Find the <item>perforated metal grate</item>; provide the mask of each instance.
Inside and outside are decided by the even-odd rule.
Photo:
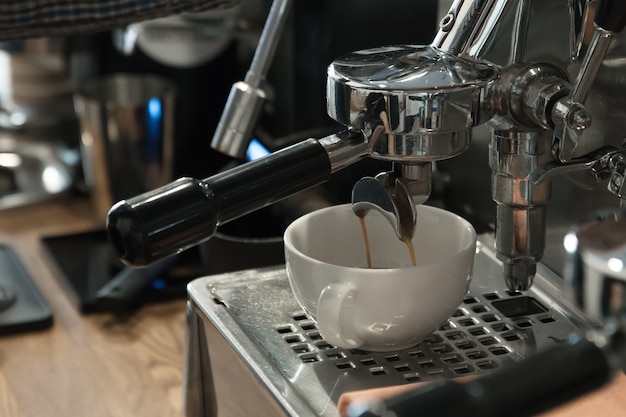
[[[195,281],[188,288],[190,297],[206,325],[216,328],[236,353],[265,385],[283,409],[291,410],[287,415],[310,416],[336,416],[335,404],[341,394],[349,391],[476,374],[500,368],[511,362],[519,361],[540,350],[565,340],[573,332],[591,328],[594,324],[562,295],[561,278],[541,267],[530,292],[505,291],[500,266],[490,246],[480,245],[476,257],[470,292],[453,315],[422,343],[409,349],[382,353],[337,348],[322,339],[315,322],[301,309],[291,291],[284,268],[241,272],[203,278]],[[208,339],[209,351],[213,340]]]
[[[533,326],[542,326],[547,334],[551,334],[549,326],[559,326],[557,319],[536,299],[518,292],[504,291],[468,296],[448,321],[420,344],[412,348],[392,353],[382,353],[368,352],[356,349],[346,350],[335,347],[323,340],[314,321],[301,310],[291,314],[291,322],[277,324],[274,330],[305,365],[326,361],[333,364],[336,369],[343,373],[353,370],[365,370],[373,376],[394,375],[402,378],[407,382],[415,382],[439,376],[450,377],[471,374],[498,368],[505,362],[519,359],[515,343],[529,338],[527,328]]]

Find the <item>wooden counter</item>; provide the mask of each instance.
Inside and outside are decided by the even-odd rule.
[[[0,213],[0,241],[8,243],[16,250],[53,312],[54,325],[48,330],[0,337],[0,417],[58,417],[81,416],[99,417],[182,416],[181,405],[182,356],[185,326],[185,299],[145,306],[127,319],[116,318],[107,314],[81,315],[74,306],[54,275],[56,271],[40,242],[40,236],[70,233],[88,230],[97,225],[91,217],[88,202],[83,200],[66,200]]]
[[[80,315],[54,275],[55,271],[40,242],[40,237],[89,230],[96,226],[87,201],[78,199],[58,201],[0,213],[0,242],[8,243],[16,250],[53,312],[54,323],[50,330],[0,337],[0,417],[139,417],[182,417],[182,366],[185,326],[185,299],[145,306],[125,320],[106,314]],[[626,415],[626,378],[621,375],[616,382],[602,390],[553,412],[550,416],[597,416],[614,417]],[[246,393],[233,393],[244,398]],[[227,412],[219,417],[229,417]]]

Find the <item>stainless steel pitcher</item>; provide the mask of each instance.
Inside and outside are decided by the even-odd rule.
[[[87,81],[78,87],[75,97],[75,106],[81,129],[80,145],[85,181],[90,190],[97,217],[104,221],[107,211],[113,202],[162,186],[172,179],[173,148],[174,104],[176,91],[173,85],[166,80],[149,74],[115,74],[104,78]]]

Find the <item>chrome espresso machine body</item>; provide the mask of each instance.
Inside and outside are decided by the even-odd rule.
[[[454,0],[431,44],[386,46],[350,53],[333,61],[327,72],[327,112],[346,129],[321,139],[309,139],[258,160],[202,180],[184,178],[152,192],[119,202],[109,212],[108,227],[110,239],[128,265],[145,265],[210,239],[218,226],[326,180],[334,173],[366,157],[391,162],[391,170],[356,181],[352,196],[356,215],[371,209],[385,211],[400,238],[412,235],[415,224],[414,207],[428,201],[434,178],[449,174],[446,198],[450,208],[494,228],[481,236],[471,291],[455,315],[430,338],[415,348],[389,356],[339,350],[316,337],[315,325],[289,296],[283,268],[243,272],[204,278],[190,285],[186,410],[188,415],[218,415],[222,398],[219,373],[239,373],[243,382],[259,392],[257,400],[278,415],[336,415],[336,400],[343,391],[386,385],[410,382],[489,371],[497,381],[480,386],[484,407],[475,409],[487,415],[490,407],[507,406],[492,400],[500,394],[501,378],[514,384],[521,371],[514,364],[530,363],[536,365],[536,386],[572,365],[553,358],[592,358],[598,366],[581,367],[579,375],[567,374],[567,383],[553,387],[565,400],[585,390],[569,389],[578,385],[591,389],[608,380],[622,359],[620,308],[600,315],[597,301],[593,310],[582,311],[566,294],[576,287],[561,278],[567,255],[571,265],[585,262],[562,249],[562,238],[581,214],[606,206],[619,211],[626,168],[623,144],[626,106],[623,27],[626,22],[626,8],[618,1]],[[519,389],[517,403],[544,404],[531,390]],[[246,134],[231,142],[234,127],[217,134],[231,136],[223,150],[240,149]],[[607,273],[588,274],[586,268],[568,268],[571,282],[586,274],[603,280]],[[256,92],[238,85],[237,101],[249,104]],[[604,227],[611,243],[625,240],[618,230]],[[240,116],[242,132],[257,116],[252,112]],[[230,370],[214,352],[229,350]],[[590,333],[595,337],[572,340],[569,335]],[[546,350],[552,353],[532,362],[534,356]],[[232,407],[245,412],[245,401]],[[455,386],[445,395],[460,395]]]

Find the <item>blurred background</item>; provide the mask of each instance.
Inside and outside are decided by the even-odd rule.
[[[354,182],[364,175],[374,175],[390,165],[368,158],[334,175],[327,184],[224,226],[212,241],[150,271],[133,272],[126,270],[109,249],[104,227],[106,211],[114,202],[148,190],[182,176],[203,178],[243,162],[211,149],[211,141],[233,83],[245,79],[272,2],[267,0],[251,0],[233,8],[179,15],[137,23],[107,31],[59,37],[0,42],[0,211],[69,196],[91,199],[98,226],[89,232],[44,236],[43,242],[69,283],[68,288],[80,311],[114,309],[159,293],[183,296],[187,280],[203,274],[274,264],[282,262],[282,231],[293,218],[319,206],[348,202]],[[327,66],[338,56],[352,51],[389,44],[429,44],[436,29],[438,8],[448,9],[446,2],[391,0],[383,3],[371,0],[293,2],[266,78],[261,86],[267,97],[252,133],[263,154],[310,137],[318,138],[343,129],[327,116],[325,90]],[[245,262],[230,254],[242,249],[251,243],[258,255]],[[105,286],[116,277],[122,281],[122,294],[114,294]]]

